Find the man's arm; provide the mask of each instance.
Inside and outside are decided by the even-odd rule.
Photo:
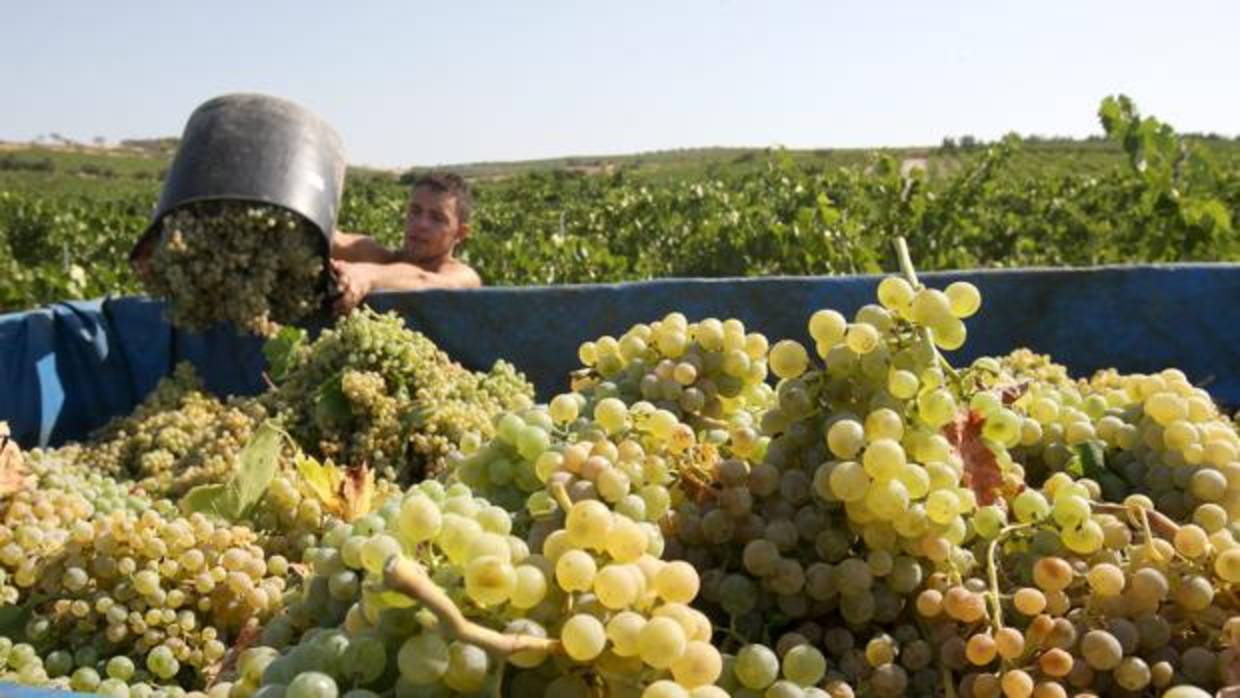
[[[396,257],[395,253],[385,247],[369,236],[338,231],[333,236],[331,254],[332,259],[348,262],[356,262],[385,264],[394,261]]]
[[[333,265],[339,280],[341,295],[334,306],[338,313],[347,313],[359,304],[370,292],[388,290],[414,290],[434,288],[476,288],[481,286],[481,279],[474,270],[467,265],[454,261],[446,265],[436,273],[406,262],[396,262],[385,264],[361,262],[353,263],[333,260]]]

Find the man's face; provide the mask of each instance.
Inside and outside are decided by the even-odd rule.
[[[459,242],[464,239],[467,229],[459,224],[456,196],[452,193],[437,191],[428,187],[418,187],[412,192],[407,213],[405,233],[405,247],[415,261],[429,261],[450,253]]]

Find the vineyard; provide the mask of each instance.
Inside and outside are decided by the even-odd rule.
[[[1104,100],[1099,113],[1109,141],[1104,155],[1065,154],[1013,138],[930,161],[928,170],[907,170],[893,153],[827,160],[785,154],[726,167],[717,163],[675,174],[643,175],[624,170],[592,175],[546,170],[476,182],[478,209],[463,255],[491,285],[606,282],[655,278],[842,274],[891,268],[890,239],[902,234],[924,269],[1234,260],[1240,257],[1240,149],[1229,141],[1181,139],[1167,124],[1140,115],[1126,98]],[[0,175],[0,275],[0,313],[60,300],[139,292],[140,286],[126,265],[127,252],[146,223],[159,191],[159,169],[117,166],[117,172],[93,164],[87,178],[42,173],[40,161],[14,161]],[[399,242],[407,191],[394,177],[357,173],[346,185],[340,229],[369,232],[391,245]]]

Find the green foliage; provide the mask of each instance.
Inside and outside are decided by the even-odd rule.
[[[25,641],[25,628],[33,613],[34,607],[45,599],[33,596],[21,605],[6,605],[0,609],[0,637],[5,637],[19,641]]]
[[[0,190],[0,312],[20,309],[65,299],[98,297],[110,293],[136,292],[139,286],[127,263],[130,248],[145,224],[153,198],[131,195],[117,198],[93,199],[77,195],[61,196]]]
[[[902,153],[886,150],[859,161],[853,156],[777,152],[762,159],[746,151],[651,156],[650,170],[632,160],[598,173],[537,168],[498,180],[475,182],[477,206],[472,235],[460,251],[489,284],[513,285],[606,282],[657,278],[864,273],[891,266],[889,239],[903,234],[922,269],[1230,260],[1240,258],[1240,148],[1219,139],[1182,137],[1153,117],[1141,117],[1128,97],[1104,99],[1098,112],[1108,139],[1080,143],[1012,136],[993,144],[953,145],[925,154],[927,168],[903,170]],[[94,178],[100,193],[92,197],[68,185],[18,187],[12,177],[55,177],[58,173],[0,173],[0,313],[65,299],[138,292],[139,286],[126,261],[129,249],[145,226],[158,189],[149,180]],[[401,245],[407,190],[395,177],[350,171],[338,228],[371,233],[388,245]]]
[[[1078,478],[1087,477],[1096,481],[1109,472],[1106,466],[1104,449],[1095,441],[1088,441],[1075,445],[1072,449],[1072,455],[1065,467],[1065,472]]]

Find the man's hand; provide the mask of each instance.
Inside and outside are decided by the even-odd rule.
[[[366,264],[349,262],[334,259],[330,261],[337,278],[337,284],[340,294],[333,307],[335,313],[343,315],[347,314],[359,305],[362,301],[373,289],[373,282],[368,273]]]

